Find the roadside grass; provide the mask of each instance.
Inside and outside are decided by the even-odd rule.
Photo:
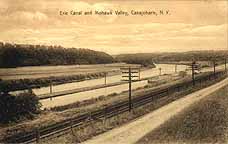
[[[130,113],[128,112],[123,113],[117,116],[115,116],[109,119],[93,121],[85,124],[79,127],[74,128],[66,134],[62,136],[54,138],[52,138],[49,140],[44,140],[43,143],[54,143],[58,142],[65,143],[77,143],[82,142],[93,137],[94,136],[98,135],[107,131],[125,124],[137,119],[138,118],[159,108],[167,104],[184,96],[195,91],[212,84],[214,82],[208,81],[210,82],[201,85],[201,86],[193,88],[191,87],[188,88],[179,92],[174,93],[170,95],[156,100],[150,103],[135,109]]]
[[[137,144],[158,143],[216,143],[227,143],[228,121],[228,86],[227,86],[212,94],[208,97],[193,105],[179,114],[175,116],[165,123],[158,128],[148,134],[138,141]]]

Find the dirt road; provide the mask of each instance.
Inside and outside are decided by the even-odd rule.
[[[161,109],[155,110],[155,111],[144,116],[130,123],[123,126],[110,131],[93,138],[92,139],[85,142],[83,143],[86,144],[131,144],[136,142],[141,138],[168,120],[173,116],[178,114],[180,112],[201,99],[206,97],[212,93],[228,84],[228,78],[226,78],[226,79],[218,83],[211,86],[198,91],[188,95],[187,96],[180,99],[160,108]]]

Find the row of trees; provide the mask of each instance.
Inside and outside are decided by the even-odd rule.
[[[115,56],[116,60],[129,63],[135,63],[135,61],[139,61],[142,63],[153,62],[157,63],[168,62],[172,62],[189,61],[193,61],[191,60],[200,61],[209,61],[213,60],[220,61],[224,61],[224,58],[228,58],[228,51],[222,50],[224,51],[194,51],[181,53],[175,52],[177,53],[146,53],[128,54],[123,54]]]
[[[23,45],[18,45],[8,44],[0,47],[0,67],[8,67],[29,66],[50,65],[61,65],[82,64],[93,64],[110,63],[114,62],[114,61],[113,57],[103,52],[93,51],[94,50],[84,49],[69,48],[55,47],[45,46]]]
[[[155,67],[154,62],[151,56],[149,54],[149,56],[142,54],[122,54],[124,55],[120,55],[116,57],[116,60],[120,62],[124,62],[130,64],[140,64],[145,67]]]

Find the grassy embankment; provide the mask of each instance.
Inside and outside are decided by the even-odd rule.
[[[134,110],[132,113],[127,112],[114,117],[109,119],[99,121],[95,121],[87,123],[81,127],[75,128],[71,131],[69,131],[69,134],[63,136],[58,138],[56,138],[50,141],[46,141],[46,143],[60,142],[63,143],[70,143],[81,142],[94,136],[107,131],[114,128],[122,125],[128,123],[128,122],[146,114],[156,109],[173,101],[186,95],[202,88],[210,85],[214,83],[215,82],[209,81],[208,82],[198,86],[194,88],[190,87],[186,89],[164,97],[160,99],[158,99],[151,103],[143,106]]]
[[[193,105],[189,108],[179,114],[179,115],[175,116],[167,122],[162,125],[158,128],[147,135],[137,142],[138,144],[155,143],[227,143],[228,125],[228,85],[220,90],[212,94],[208,97],[197,103]]]

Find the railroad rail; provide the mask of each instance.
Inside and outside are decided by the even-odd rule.
[[[39,131],[35,130],[29,132],[23,133],[19,133],[16,135],[9,137],[4,140],[5,143],[29,143],[36,142],[37,140],[37,135],[39,135],[39,139],[43,139],[48,138],[55,135],[59,136],[64,134],[64,132],[76,127],[81,126],[87,122],[89,122],[106,118],[110,118],[122,113],[127,112],[129,109],[129,105],[127,100],[102,108],[102,109],[92,111],[78,116],[70,119],[59,122],[55,124],[40,128]],[[137,108],[144,105],[149,103],[155,100],[181,90],[182,89],[193,86],[191,79],[188,79],[188,80],[175,84],[171,86],[164,87],[160,89],[157,89],[151,92],[146,92],[144,95],[132,98],[132,102],[133,108]],[[208,73],[203,75],[199,75],[195,80],[195,86],[204,82],[222,78],[226,77],[226,73],[223,71],[218,71],[214,74],[215,73]]]

